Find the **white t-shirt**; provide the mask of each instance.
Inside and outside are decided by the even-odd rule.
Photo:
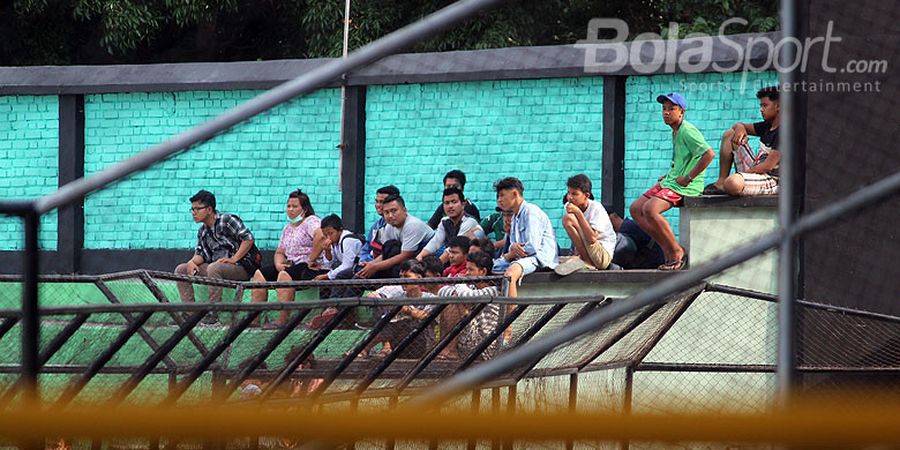
[[[585,211],[583,211],[585,218],[592,228],[598,232],[598,238],[603,248],[608,252],[611,257],[614,254],[616,242],[616,234],[613,227],[606,210],[600,203],[593,200],[588,200],[588,205]]]
[[[428,225],[419,219],[411,215],[407,215],[406,219],[400,229],[389,224],[384,227],[384,241],[395,239],[401,241],[401,251],[410,251],[418,253],[433,236],[435,232]]]

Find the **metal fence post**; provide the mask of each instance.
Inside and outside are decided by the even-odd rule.
[[[25,243],[23,267],[22,330],[22,378],[24,382],[24,399],[27,404],[37,405],[40,399],[38,385],[39,359],[39,331],[38,298],[39,248],[38,238],[40,215],[36,210],[32,209],[23,214],[25,230]]]

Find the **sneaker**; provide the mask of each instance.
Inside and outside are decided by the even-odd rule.
[[[587,265],[578,257],[571,257],[565,261],[560,263],[554,270],[555,274],[562,276],[566,276],[586,269]]]

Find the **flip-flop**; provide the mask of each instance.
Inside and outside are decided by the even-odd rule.
[[[658,267],[658,270],[665,271],[677,271],[682,270],[685,266],[687,258],[687,253],[679,260],[675,261],[668,261]]]
[[[703,195],[727,195],[727,193],[720,189],[716,187],[714,183],[707,185],[702,192]]]

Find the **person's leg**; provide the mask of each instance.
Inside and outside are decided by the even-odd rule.
[[[630,206],[629,211],[632,218],[642,229],[644,229],[643,220],[644,220],[643,213],[643,207],[649,198],[644,195],[640,195]]]
[[[211,278],[238,281],[245,281],[249,280],[250,276],[242,266],[235,264],[214,262],[210,264],[207,269],[207,276]],[[221,302],[222,288],[215,286],[209,286],[209,302],[214,303]]]
[[[778,192],[778,179],[767,174],[760,174],[739,172],[726,179],[725,190],[729,195],[738,196],[747,196],[776,195]]]
[[[268,289],[253,289],[251,292],[251,303],[263,303],[267,301],[268,293]],[[267,281],[267,278],[263,271],[268,271],[269,267],[266,267],[255,271],[253,277],[252,275],[251,281],[256,282],[263,282]]]
[[[743,175],[740,173],[735,173],[725,179],[722,189],[724,191],[729,195],[734,196],[740,196],[744,189],[745,184]]]
[[[562,221],[563,227],[571,240],[579,258],[587,264],[592,264],[584,243],[584,236],[582,235],[582,231],[574,214],[564,214]]]
[[[294,302],[295,289],[291,288],[281,288],[277,290],[277,300],[281,303]],[[280,310],[276,325],[283,325],[287,322],[289,314],[288,310]],[[279,282],[288,282],[293,280],[288,271],[282,271],[278,273],[277,280]]]
[[[719,158],[719,174],[717,179],[714,184],[719,190],[725,190],[724,186],[725,181],[728,177],[731,170],[734,159],[734,145],[732,142],[734,131],[730,128],[723,133],[720,145]]]
[[[194,291],[192,283],[183,281],[177,281],[177,288],[179,292],[179,297],[183,303],[194,302]],[[175,268],[174,273],[180,275],[193,275],[189,273],[188,274],[187,263],[182,263]]]
[[[523,267],[515,262],[512,262],[503,274],[509,278],[509,284],[507,296],[510,297],[517,297],[517,290],[518,284],[521,279],[524,275]]]
[[[465,314],[466,306],[459,304],[451,304],[440,314],[440,332],[441,336],[445,336],[449,334],[452,329],[461,321]],[[458,346],[458,334],[449,343],[440,353],[438,357],[444,359],[459,359]]]
[[[645,224],[639,224],[661,247],[665,253],[667,262],[676,261],[680,261],[684,255],[684,251],[678,243],[676,239],[669,223],[661,214],[673,207],[672,203],[657,197],[647,198],[642,207],[642,219]]]

